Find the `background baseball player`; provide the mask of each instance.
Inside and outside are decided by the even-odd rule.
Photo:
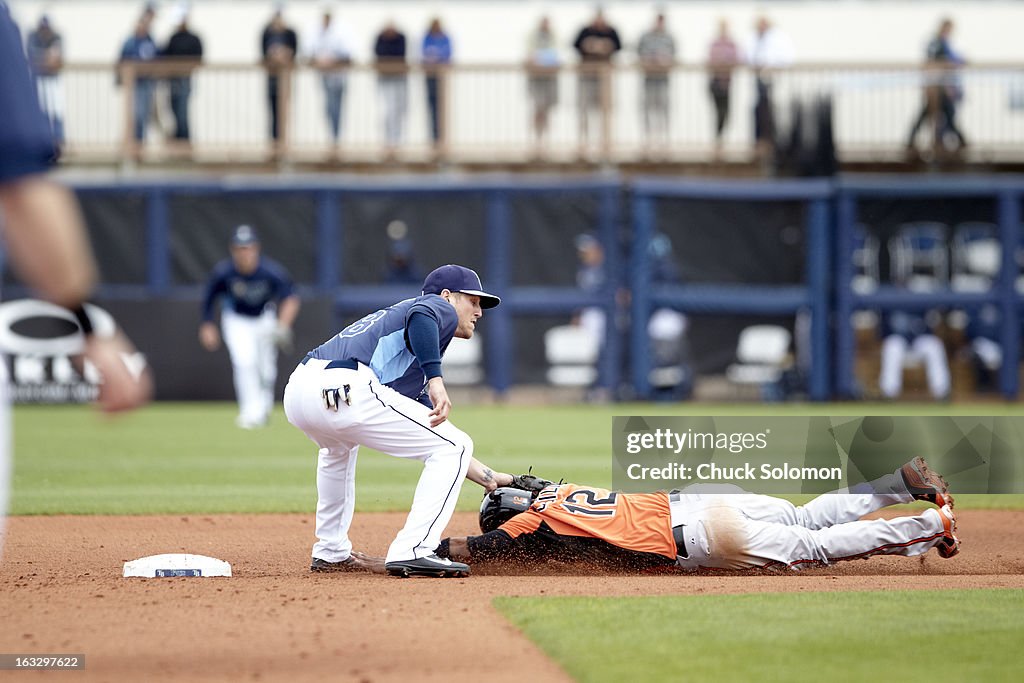
[[[627,494],[573,484],[548,485],[538,493],[502,487],[486,496],[481,507],[481,536],[444,539],[436,554],[462,561],[531,561],[550,559],[572,562],[591,562],[603,567],[642,569],[673,565],[684,570],[786,567],[795,569],[881,554],[916,556],[935,546],[945,559],[959,552],[952,509],[953,501],[943,478],[930,471],[923,459],[916,458],[891,474],[850,490],[847,495],[825,494],[800,507],[777,497],[741,493],[695,493],[698,486],[671,493]],[[859,520],[864,515],[890,505],[916,500],[926,500],[940,507],[919,514],[891,519]]]
[[[73,311],[85,335],[85,357],[96,367],[102,378],[99,396],[100,407],[108,411],[129,410],[146,402],[153,389],[148,369],[135,378],[122,360],[122,355],[134,353],[134,348],[122,332],[110,337],[93,336],[91,322],[83,306],[96,283],[96,267],[77,202],[71,192],[45,177],[54,157],[55,144],[48,121],[40,109],[22,49],[20,35],[4,2],[0,3],[0,77],[0,221],[3,225],[7,257],[21,279],[47,299]],[[10,470],[6,363],[0,361],[0,541],[2,537]]]
[[[294,292],[291,279],[284,267],[262,254],[258,236],[252,226],[242,225],[236,228],[231,239],[229,257],[216,265],[209,279],[203,303],[199,339],[204,348],[212,352],[220,346],[221,336],[213,320],[216,300],[222,299],[221,322],[223,338],[232,362],[236,398],[239,404],[238,427],[253,430],[266,424],[274,403],[274,386],[277,375],[277,347],[289,349],[292,341],[292,326],[300,308],[300,300]]]
[[[453,511],[465,477],[489,489],[512,482],[511,474],[495,473],[473,457],[473,441],[447,420],[451,407],[441,372],[441,358],[453,337],[470,339],[484,310],[498,305],[501,299],[484,291],[475,271],[459,265],[444,265],[431,272],[424,281],[421,296],[405,300],[356,321],[307,355],[292,374],[285,389],[284,406],[288,419],[318,445],[316,543],[313,548],[311,571],[373,570],[365,556],[353,552],[348,533],[354,509],[356,460],[360,444],[397,457],[419,459],[424,466],[406,523],[389,548],[386,559],[386,572],[396,575],[457,576],[469,574],[469,566],[433,555]]]

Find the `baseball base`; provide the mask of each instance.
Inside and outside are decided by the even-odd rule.
[[[159,578],[172,577],[228,577],[232,576],[230,564],[222,560],[206,556],[189,554],[160,554],[141,558],[125,563],[123,569],[123,577]]]

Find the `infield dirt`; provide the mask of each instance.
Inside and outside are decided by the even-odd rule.
[[[35,680],[59,676],[76,681],[342,681],[523,681],[522,667],[496,666],[498,662],[531,662],[530,680],[565,681],[571,680],[490,606],[496,595],[640,595],[995,587],[1024,588],[1024,548],[1018,531],[1024,526],[1024,511],[965,511],[958,514],[962,553],[948,561],[931,552],[921,558],[877,557],[813,570],[762,575],[586,575],[548,569],[526,575],[508,575],[491,568],[466,579],[403,579],[361,574],[310,574],[308,564],[313,535],[311,515],[246,515],[159,517],[18,517],[10,519],[0,576],[0,652],[34,654],[80,653],[86,656],[86,669],[75,673],[3,672],[3,680]],[[123,579],[120,574],[124,561],[152,554],[177,552],[211,555],[231,562],[233,578]],[[358,550],[381,555],[404,520],[403,514],[357,514],[351,534]],[[458,513],[448,529],[449,535],[469,535],[475,531],[475,514]]]

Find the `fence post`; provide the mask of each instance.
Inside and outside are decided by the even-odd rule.
[[[830,266],[830,251],[828,242],[829,226],[829,201],[823,197],[811,200],[808,210],[807,278],[810,289],[811,321],[811,366],[809,382],[809,394],[812,401],[824,401],[830,396],[830,377],[829,346],[828,342],[830,286],[828,274]]]
[[[449,119],[452,108],[449,104],[449,90],[450,74],[447,66],[441,66],[437,72],[437,102],[438,130],[437,151],[438,159],[442,161],[447,160],[450,152],[449,145]]]
[[[317,285],[327,294],[339,284],[339,256],[343,230],[338,191],[325,189],[318,192],[316,199],[316,217],[317,250],[316,257]]]
[[[612,116],[612,99],[611,95],[612,79],[612,66],[608,63],[602,63],[598,68],[599,88],[601,112],[601,161],[605,164],[609,164],[611,160]]]
[[[155,188],[148,191],[146,197],[146,219],[147,241],[146,240],[148,281],[151,292],[156,295],[166,294],[170,286],[171,277],[170,272],[169,214],[166,190]]]
[[[484,275],[484,286],[503,298],[503,304],[487,312],[486,335],[486,370],[492,389],[501,396],[509,389],[514,368],[515,346],[513,337],[514,329],[511,310],[510,251],[510,227],[508,193],[504,190],[495,190],[487,194],[486,225],[487,251],[485,255],[487,269]]]
[[[614,399],[619,388],[621,363],[621,338],[618,323],[620,318],[617,299],[621,285],[620,248],[618,232],[619,218],[619,199],[620,185],[602,188],[600,196],[598,223],[600,238],[604,246],[606,270],[607,275],[603,292],[604,300],[602,306],[605,312],[605,337],[604,344],[605,352],[602,359],[602,366],[599,370],[603,385],[609,392],[610,397]]]
[[[289,66],[279,67],[278,73],[279,77],[277,95],[278,121],[278,138],[275,142],[275,154],[276,160],[279,164],[286,165],[290,155],[290,111],[292,80],[293,69]]]
[[[1000,369],[1000,388],[1005,398],[1012,399],[1016,397],[1019,389],[1019,333],[1020,329],[1018,299],[1015,289],[1018,267],[1016,260],[1017,249],[1020,243],[1021,197],[1017,192],[1008,189],[1001,192],[998,199],[998,211],[999,229],[1002,246],[1002,260],[998,285],[1000,293],[1002,363]]]
[[[853,231],[856,220],[856,201],[852,193],[840,189],[837,202],[837,219],[834,258],[835,286],[836,297],[835,330],[836,337],[835,370],[836,392],[841,398],[851,398],[854,394],[854,334],[851,317],[853,312],[851,284],[853,275],[852,255],[853,243]]]
[[[647,331],[647,324],[650,314],[650,301],[651,271],[647,246],[654,232],[655,220],[654,198],[634,188],[633,209],[633,233],[630,274],[631,292],[631,354],[634,389],[639,399],[647,398],[650,393],[649,377],[650,367],[650,346]]]
[[[121,165],[128,168],[133,165],[140,151],[135,136],[135,108],[134,104],[136,84],[136,67],[129,61],[123,61],[118,64],[118,69],[124,97],[123,104],[124,127],[123,132]]]

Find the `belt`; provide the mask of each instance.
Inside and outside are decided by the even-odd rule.
[[[327,363],[324,369],[343,369],[356,370],[358,367],[358,361],[350,358],[349,359],[337,360],[333,360]],[[299,363],[304,365],[309,362],[314,356],[307,354]]]
[[[684,529],[686,525],[684,524],[674,527],[672,530],[673,537],[677,548],[677,555],[683,558],[688,558],[688,553],[685,542]]]
[[[682,524],[672,528],[673,538],[677,548],[677,554],[683,558],[688,558],[688,553],[685,542],[684,528],[686,524]],[[669,495],[670,504],[681,501],[681,495],[679,491],[671,491]]]

